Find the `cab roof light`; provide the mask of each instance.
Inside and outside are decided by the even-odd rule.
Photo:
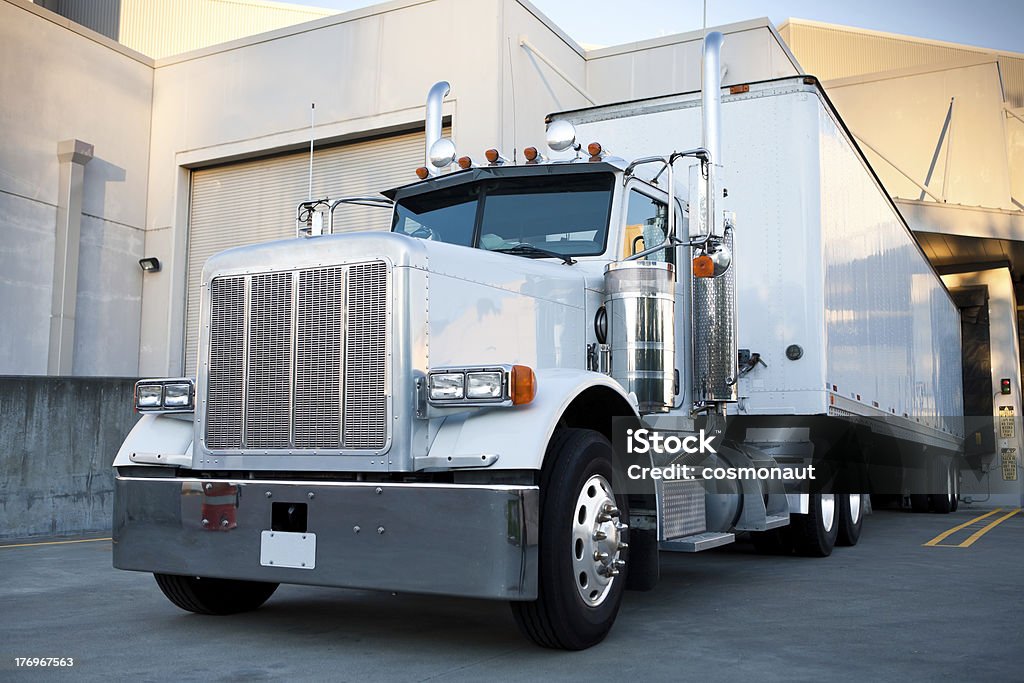
[[[490,165],[501,165],[509,162],[509,160],[502,156],[499,150],[495,148],[493,148],[486,150],[485,157]]]
[[[415,171],[416,175],[421,180],[426,180],[429,176],[429,170],[425,167],[418,167]]]
[[[603,154],[603,148],[600,143],[595,141],[590,143],[587,148],[588,153],[591,161],[598,161],[602,158]]]
[[[472,159],[468,156],[463,156],[458,159],[457,163],[460,169],[465,170],[471,168],[473,165]]]
[[[528,164],[541,163],[546,160],[539,152],[536,147],[527,147],[523,150],[523,154]]]

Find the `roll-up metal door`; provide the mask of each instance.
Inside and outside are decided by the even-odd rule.
[[[292,237],[295,233],[295,206],[308,196],[309,153],[298,152],[195,170],[192,175],[188,261],[188,285],[186,319],[185,366],[187,375],[194,376],[198,338],[201,278],[203,266],[210,256],[233,246]],[[423,132],[391,136],[316,150],[314,154],[313,196],[335,198],[351,195],[376,195],[382,190],[415,181],[415,169],[423,164]],[[335,231],[385,230],[390,227],[390,213],[385,209],[352,206],[338,208]]]

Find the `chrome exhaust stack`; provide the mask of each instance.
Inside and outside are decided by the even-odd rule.
[[[431,147],[441,139],[443,123],[442,108],[443,99],[450,91],[450,84],[446,81],[441,81],[434,84],[428,92],[426,103],[425,124],[425,166],[432,175],[439,175],[440,167],[432,162]]]
[[[737,401],[738,361],[736,295],[732,221],[715,207],[722,192],[717,188],[718,172],[722,164],[721,127],[721,48],[725,40],[720,32],[711,32],[704,39],[702,69],[702,122],[703,145],[710,158],[702,167],[707,176],[706,183],[691,183],[691,187],[703,185],[698,201],[690,201],[691,208],[703,205],[703,225],[698,229],[704,235],[695,235],[691,227],[691,237],[706,237],[706,243],[694,252],[710,257],[715,266],[715,275],[711,277],[694,277],[692,291],[693,381],[695,409],[724,413],[726,404]]]

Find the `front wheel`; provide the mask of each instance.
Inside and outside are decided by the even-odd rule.
[[[216,615],[226,615],[256,610],[277,590],[278,584],[261,582],[160,574],[153,574],[160,589],[171,602],[181,609],[199,614]]]
[[[548,447],[540,483],[540,509],[538,599],[530,602],[512,602],[511,607],[518,626],[525,636],[543,647],[580,651],[601,642],[611,629],[619,609],[625,584],[627,512],[624,496],[617,500],[612,490],[611,445],[604,436],[592,430],[564,429],[557,431]]]

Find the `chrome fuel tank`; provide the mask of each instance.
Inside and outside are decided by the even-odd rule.
[[[609,374],[627,390],[636,395],[641,413],[668,412],[672,407],[677,387],[675,367],[675,332],[674,313],[675,272],[672,264],[643,260],[610,263],[605,270],[605,300],[611,361]]]

